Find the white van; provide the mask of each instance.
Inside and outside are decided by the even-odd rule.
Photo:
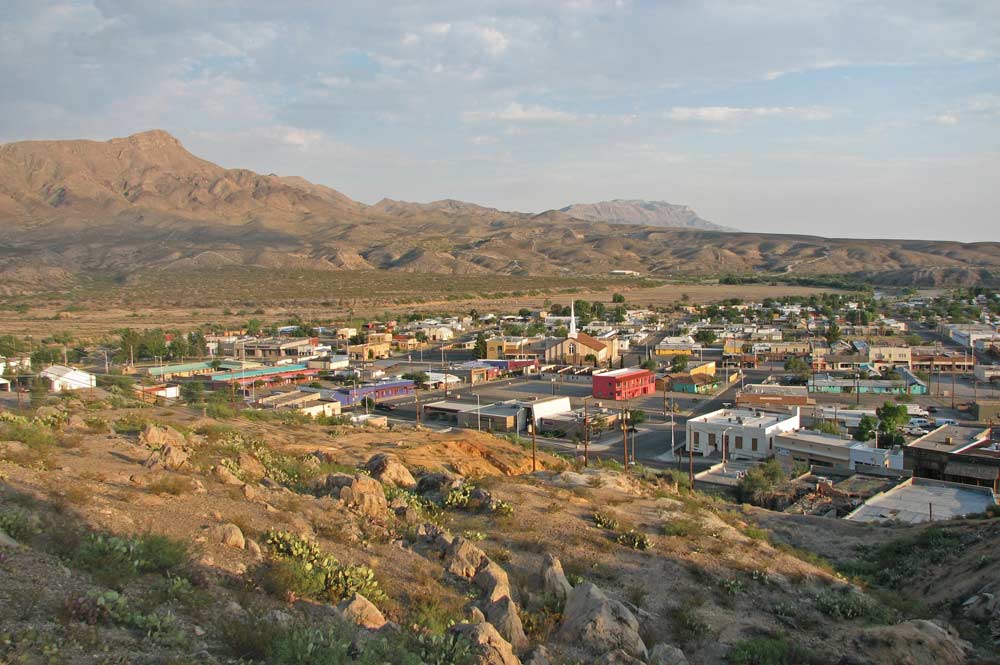
[[[926,418],[920,417],[913,417],[908,421],[908,426],[912,428],[924,428],[929,427],[932,425],[931,421]]]
[[[937,426],[948,425],[957,425],[957,421],[953,419],[945,418],[937,418],[935,422]]]

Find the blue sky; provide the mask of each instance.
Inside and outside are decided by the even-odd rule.
[[[421,201],[453,197],[505,209],[534,211],[611,198],[647,198],[691,205],[705,218],[745,230],[842,236],[1000,240],[1000,4],[993,0],[688,0],[593,2],[446,0],[431,3],[196,0],[55,2],[7,0],[0,22],[0,141],[46,138],[109,138],[157,127],[177,135],[192,152],[227,166],[303,176],[370,204],[383,197]]]

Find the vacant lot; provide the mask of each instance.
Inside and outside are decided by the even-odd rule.
[[[147,273],[137,280],[122,285],[103,281],[65,292],[42,293],[0,301],[0,332],[41,336],[63,331],[82,336],[97,336],[115,328],[192,327],[204,323],[238,325],[253,317],[266,321],[280,321],[296,316],[315,321],[334,321],[373,316],[385,312],[421,312],[515,311],[522,307],[534,308],[578,298],[610,302],[613,293],[624,293],[630,305],[663,307],[686,300],[695,304],[735,297],[750,300],[787,295],[807,295],[832,289],[783,285],[664,284],[636,278],[413,274],[383,271],[324,272],[320,271],[282,271],[251,268],[202,271]]]

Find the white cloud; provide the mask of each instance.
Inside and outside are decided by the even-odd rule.
[[[503,53],[508,49],[509,41],[505,34],[496,28],[489,26],[470,25],[465,28],[466,32],[471,35],[479,41],[486,52],[491,56],[495,57]]]
[[[722,123],[737,122],[757,118],[777,117],[802,120],[827,120],[833,117],[834,113],[829,109],[818,107],[746,107],[707,106],[703,107],[673,107],[664,114],[667,119],[679,121],[699,121],[713,123]]]
[[[425,27],[424,31],[429,35],[436,37],[442,37],[447,36],[450,32],[452,27],[451,23],[445,22],[440,22],[436,23],[433,23]]]
[[[579,118],[575,114],[540,105],[525,105],[518,102],[511,102],[501,110],[488,112],[478,111],[467,111],[460,116],[464,122],[475,122],[483,120],[498,120],[512,122],[546,122],[573,121]]]
[[[420,36],[414,33],[406,33],[401,40],[401,44],[404,46],[410,46],[418,44],[421,40]]]
[[[948,113],[937,115],[932,117],[931,120],[941,125],[950,126],[959,124],[960,120],[955,114]]]

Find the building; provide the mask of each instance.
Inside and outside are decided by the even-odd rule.
[[[63,392],[96,387],[96,377],[88,372],[61,365],[52,365],[41,371],[38,375],[49,382],[51,392]]]
[[[694,394],[713,394],[718,391],[721,385],[720,379],[714,375],[696,374],[689,372],[680,372],[666,375],[660,383],[663,388],[670,391]]]
[[[912,471],[915,476],[965,484],[989,487],[995,492],[1000,492],[1000,439],[990,428],[952,425],[943,425],[928,434],[913,441],[904,448],[904,468]]]
[[[627,368],[594,374],[592,378],[592,394],[595,399],[626,400],[653,394],[655,390],[655,376],[651,371],[643,369],[631,369]]]
[[[989,324],[973,323],[968,324],[944,324],[939,329],[941,333],[946,335],[962,346],[972,349],[977,341],[982,340],[992,340],[1000,337],[995,327]]]
[[[311,358],[317,355],[316,348],[319,344],[318,338],[265,338],[245,340],[235,343],[234,351],[238,358],[253,359],[267,363],[289,362]]]
[[[523,401],[519,402],[520,406],[528,411],[528,419],[538,427],[541,419],[550,418],[557,415],[569,414],[572,413],[572,409],[569,396],[554,396],[552,397],[545,397],[530,401]]]
[[[810,406],[816,403],[815,399],[809,397],[807,386],[789,386],[777,384],[748,384],[737,394],[736,401],[737,406],[752,408],[758,408],[777,407],[781,408]]]
[[[341,414],[341,403],[336,400],[324,400],[321,393],[312,391],[292,390],[293,391],[276,392],[258,399],[256,404],[259,408],[268,409],[294,411],[314,418],[320,416],[329,417]]]
[[[180,386],[177,384],[158,384],[150,386],[144,386],[140,384],[134,384],[133,389],[140,394],[141,401],[153,401],[157,398],[172,400],[180,398]]]
[[[975,366],[974,375],[976,380],[984,382],[1000,382],[1000,365],[986,365],[980,364]]]
[[[973,406],[973,415],[976,422],[981,423],[1000,423],[1000,400],[977,400]]]
[[[879,370],[888,367],[892,368],[899,367],[903,367],[910,368],[912,359],[911,348],[907,346],[873,346],[868,347],[868,363]]]
[[[196,362],[177,364],[154,366],[143,368],[142,372],[160,381],[167,381],[177,378],[182,378],[216,373],[220,370],[233,370],[243,368],[255,368],[261,366],[257,363],[228,360],[223,360],[215,363],[205,362]]]
[[[886,491],[871,497],[843,519],[860,522],[880,522],[891,521],[914,524],[938,520],[949,520],[983,512],[997,503],[995,493],[986,487],[978,487],[917,477],[913,477]]]
[[[858,464],[886,468],[890,466],[891,451],[887,449],[879,449],[862,442],[840,436],[809,430],[799,430],[792,432],[783,433],[774,437],[775,457],[787,471],[799,464],[832,467],[845,467],[854,470]]]
[[[319,390],[324,399],[332,399],[340,402],[342,406],[353,406],[368,399],[377,403],[384,400],[413,395],[415,391],[415,382],[406,378],[398,380],[390,380],[338,388],[333,391],[308,387],[303,387],[302,390],[307,391]]]
[[[475,385],[489,381],[498,377],[500,373],[500,369],[494,365],[476,361],[470,361],[450,368],[449,372],[458,377],[460,380],[469,385]]]
[[[673,357],[674,356],[691,356],[702,353],[703,348],[701,344],[695,341],[691,335],[681,336],[666,337],[654,347],[654,353],[659,356]]]
[[[217,373],[210,375],[210,380],[216,387],[235,386],[244,389],[267,385],[278,385],[303,382],[317,377],[320,370],[314,368],[310,368],[304,363],[271,367],[261,367],[250,369],[244,369]]]
[[[848,378],[835,378],[828,375],[814,375],[809,382],[809,392],[836,394],[904,394],[923,395],[928,393],[928,385],[905,368],[898,368],[894,371],[899,373],[901,378],[897,380]]]
[[[797,408],[792,414],[739,408],[735,409],[727,408],[689,419],[686,426],[687,444],[692,452],[706,457],[718,454],[737,459],[746,459],[770,457],[773,453],[775,436],[798,429],[801,424]]]

